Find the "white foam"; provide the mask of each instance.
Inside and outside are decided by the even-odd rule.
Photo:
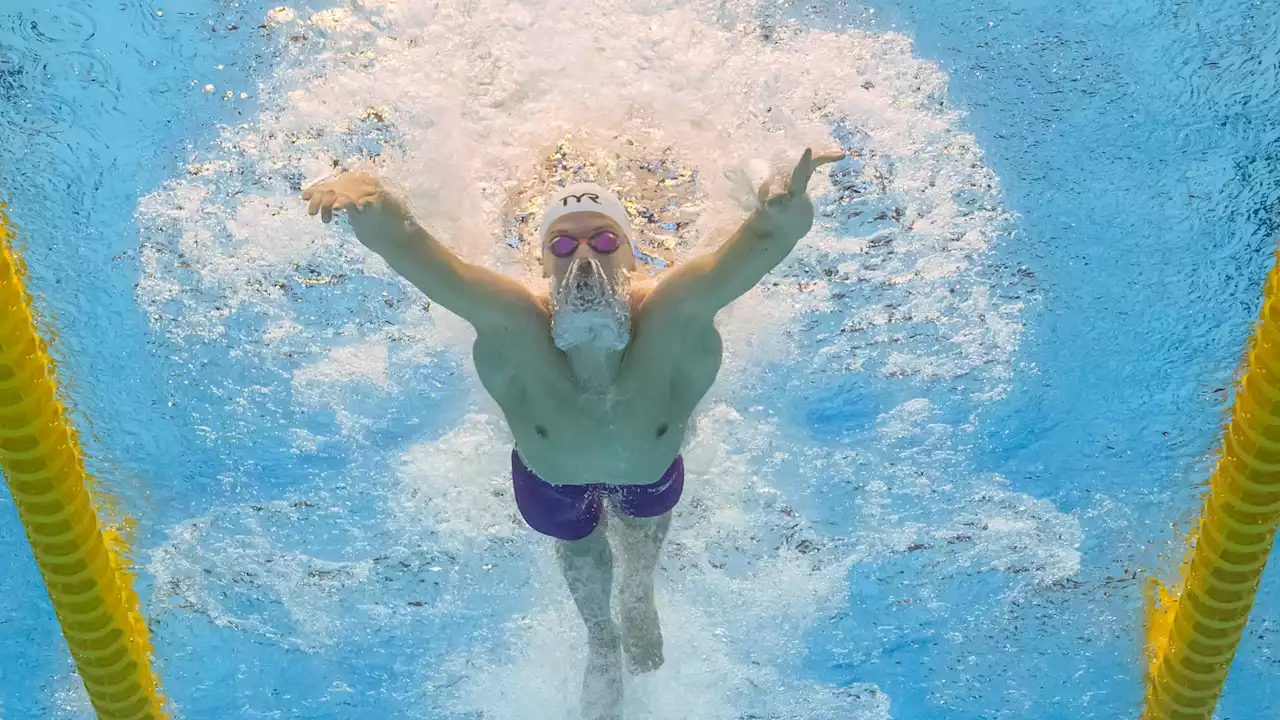
[[[296,370],[293,378],[296,392],[305,392],[308,387],[315,387],[317,392],[329,392],[336,384],[350,382],[369,382],[384,390],[388,388],[388,349],[386,338],[374,336],[353,344],[331,348],[324,360]]]
[[[296,528],[298,513],[294,504],[280,501],[249,507],[232,509],[169,528],[167,541],[154,551],[148,566],[155,579],[152,616],[160,618],[177,611],[198,613],[216,624],[276,641],[286,646],[314,650],[335,640],[333,630],[340,617],[334,597],[317,589],[317,582],[333,582],[336,587],[367,576],[367,563],[337,563],[289,548],[282,536],[289,526]]]
[[[512,538],[521,534],[522,527],[516,513],[511,488],[510,431],[497,415],[470,413],[444,437],[412,445],[401,457],[398,472],[400,483],[396,492],[389,497],[385,514],[391,526],[410,534],[420,533],[423,527],[431,528],[433,544],[453,552],[473,551],[496,538]]]

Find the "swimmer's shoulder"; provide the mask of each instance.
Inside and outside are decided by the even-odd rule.
[[[477,372],[491,394],[495,394],[495,388],[490,388],[490,382],[504,385],[518,375],[550,366],[556,359],[551,337],[549,301],[544,297],[536,297],[536,306],[526,316],[514,319],[503,328],[478,329],[473,346],[473,357]]]
[[[628,353],[635,367],[645,369],[644,373],[652,378],[656,373],[668,379],[681,378],[681,384],[690,387],[702,387],[709,384],[718,371],[722,358],[722,338],[713,322],[690,317],[658,304],[643,302],[649,298],[647,293],[642,297],[631,348]]]
[[[682,345],[687,341],[700,345],[710,342],[718,347],[720,337],[711,319],[682,312],[680,307],[672,303],[661,293],[653,293],[659,282],[653,281],[632,291],[632,306],[638,321],[646,330],[655,331],[678,345]]]

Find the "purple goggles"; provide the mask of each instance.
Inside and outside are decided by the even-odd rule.
[[[620,248],[622,242],[617,234],[609,230],[603,230],[583,239],[576,238],[566,233],[559,233],[547,241],[547,247],[554,256],[563,258],[572,255],[583,242],[589,245],[595,252],[603,254],[611,254]]]

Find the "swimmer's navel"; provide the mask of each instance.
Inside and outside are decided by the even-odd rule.
[[[668,425],[664,423],[660,425],[657,429],[656,433],[656,437],[659,438],[663,437],[668,431]]]
[[[547,430],[541,425],[535,425],[535,431],[539,437],[543,438],[547,438],[548,436]]]

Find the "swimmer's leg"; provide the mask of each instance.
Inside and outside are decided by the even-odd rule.
[[[634,517],[621,513],[616,516],[620,526],[618,530],[624,571],[620,589],[619,608],[622,621],[622,639],[630,672],[637,674],[655,670],[663,664],[663,643],[659,620],[654,599],[654,574],[661,548],[671,523],[671,511],[655,517]]]
[[[588,638],[588,661],[583,683],[582,710],[587,720],[617,720],[621,719],[622,686],[618,631],[611,617],[610,602],[613,574],[612,552],[605,535],[605,517],[602,512],[599,524],[587,538],[574,541],[558,540],[556,546],[556,553],[571,594],[586,625]]]

